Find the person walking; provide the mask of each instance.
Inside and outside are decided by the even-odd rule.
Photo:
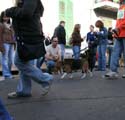
[[[123,52],[124,59],[125,57],[125,26],[124,28],[125,24],[125,0],[119,0],[120,4],[120,7],[119,7],[117,16],[116,25],[115,29],[113,31],[116,38],[115,43],[114,41],[114,46],[111,58],[110,69],[110,71],[106,74],[105,75],[105,76],[110,78],[114,77],[118,77],[118,65],[121,53]],[[124,78],[125,78],[125,75],[121,76]]]
[[[43,40],[44,38],[41,26],[40,17],[42,17],[44,10],[44,8],[41,1],[39,0],[17,0],[15,6],[7,9],[6,8],[5,13],[7,17],[11,17],[13,22],[13,27],[14,27],[17,44],[17,50],[15,56],[15,64],[19,70],[20,76],[20,80],[19,80],[16,92],[12,92],[8,94],[8,98],[12,99],[14,98],[25,97],[29,97],[32,95],[31,90],[31,80],[33,80],[41,85],[43,89],[41,93],[42,95],[46,95],[49,91],[53,78],[53,76],[47,73],[44,73],[38,68],[32,64],[32,61],[43,55],[39,50],[43,49],[44,51],[44,48],[40,46],[41,45],[43,45]],[[23,51],[26,47],[28,49],[24,51]],[[41,47],[39,48],[38,48],[39,46]]]
[[[61,60],[63,63],[65,51],[66,39],[66,34],[65,25],[65,21],[60,21],[59,25],[55,28],[53,36],[56,36],[58,39],[58,44],[60,45],[61,51]]]
[[[1,60],[2,58],[1,62],[2,66],[2,74],[3,78],[1,79],[11,79],[12,77],[11,68],[12,68],[14,53],[14,47],[15,43],[14,36],[14,32],[10,22],[10,18],[8,16],[7,18],[4,12],[2,12],[0,18],[0,50],[2,55]]]

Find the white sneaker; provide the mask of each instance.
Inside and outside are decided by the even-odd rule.
[[[109,73],[105,74],[105,77],[118,77],[118,76],[117,72],[110,71]]]
[[[90,74],[90,77],[93,77],[93,73],[90,71],[87,72]]]
[[[0,77],[0,82],[5,80],[5,78],[4,77]]]
[[[61,77],[61,79],[64,79],[67,74],[66,71]]]
[[[70,74],[69,77],[71,80],[73,78],[73,74]]]
[[[86,73],[82,73],[84,74],[81,76],[81,79],[84,79],[85,78],[87,74]]]
[[[48,86],[43,87],[42,92],[42,96],[43,96],[47,95],[50,89],[50,85],[46,85]]]

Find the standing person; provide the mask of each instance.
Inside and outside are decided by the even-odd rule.
[[[8,9],[5,11],[6,15],[7,16],[12,18],[13,24],[13,25],[15,32],[17,44],[17,50],[15,56],[15,64],[19,70],[20,74],[20,79],[17,88],[16,92],[13,92],[8,94],[8,98],[12,99],[13,98],[26,97],[30,97],[31,95],[31,80],[33,80],[43,86],[43,91],[42,95],[44,95],[48,93],[53,77],[47,73],[42,73],[42,72],[39,68],[35,67],[32,63],[32,59],[36,59],[41,56],[42,56],[42,54],[38,55],[37,50],[39,51],[39,49],[42,49],[44,50],[43,47],[41,48],[41,45],[43,45],[43,39],[44,39],[40,21],[40,17],[42,17],[44,9],[42,4],[40,0],[17,0],[17,3],[15,7],[12,7]],[[27,48],[29,51],[25,51],[23,52],[21,48],[23,46]],[[30,50],[30,48],[28,49],[28,47],[29,47],[34,48]],[[37,48],[39,46],[40,44],[40,48]],[[25,55],[27,55],[28,54],[27,58]],[[36,51],[35,46],[37,49]],[[20,53],[21,51],[22,53],[22,54]],[[32,52],[32,54],[29,53]],[[34,56],[37,55],[39,56]]]
[[[11,68],[13,63],[14,47],[15,42],[14,37],[14,32],[11,25],[10,20],[10,18],[5,16],[4,12],[2,12],[0,18],[0,50],[2,54],[2,58],[1,56],[2,60],[1,59],[2,63],[2,71],[3,79],[11,79],[12,77]]]
[[[89,55],[88,60],[89,66],[90,74],[92,77],[92,73],[94,66],[95,68],[96,56],[96,49],[97,51],[96,39],[97,39],[95,34],[94,27],[93,25],[90,25],[90,32],[87,33],[87,39],[86,40],[88,44],[89,50]]]
[[[97,20],[95,24],[96,27],[99,28],[99,31],[97,31],[97,38],[99,42],[98,47],[98,70],[101,71],[105,71],[106,69],[106,56],[107,42],[108,32],[106,28],[105,29],[104,24],[101,20]]]
[[[107,47],[108,53],[108,67],[110,67],[111,56],[113,49],[113,44],[114,40],[113,42],[113,36],[112,27],[109,27],[108,30],[108,43]]]
[[[76,24],[74,27],[73,34],[72,32],[71,39],[70,43],[71,42],[70,44],[72,44],[73,48],[72,47],[73,51],[74,59],[77,60],[81,59],[80,58],[80,53],[81,43],[83,40],[81,37],[81,36],[80,32],[81,26],[80,24]]]
[[[116,25],[116,28],[113,30],[116,37],[116,39],[114,43],[113,54],[112,52],[110,67],[110,71],[104,76],[109,77],[118,77],[118,64],[121,53],[122,51],[125,59],[125,0],[119,0],[120,4],[120,6],[118,10]],[[121,76],[124,77],[125,77],[125,75]]]
[[[58,44],[60,45],[61,51],[61,61],[65,60],[64,59],[65,50],[66,40],[66,32],[64,26],[65,28],[65,21],[60,21],[59,25],[56,27],[54,31],[54,35],[52,36],[56,36],[58,39]]]

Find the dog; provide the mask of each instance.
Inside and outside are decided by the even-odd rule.
[[[119,67],[124,67],[124,61],[123,54],[122,54],[119,60]]]
[[[85,52],[80,55],[80,59],[78,60],[74,60],[73,58],[69,58],[65,59],[64,64],[64,71],[65,71],[63,75],[62,74],[61,79],[64,79],[68,74],[69,76],[69,78],[73,78],[73,71],[77,72],[79,70],[83,71],[82,72],[81,80],[82,79],[84,79],[89,72],[91,75],[89,76],[92,76],[92,74],[90,71],[89,69],[88,58],[88,49],[85,51],[83,51]]]
[[[62,66],[62,62],[60,61],[56,61],[56,63],[53,69],[53,73],[55,74],[59,74],[63,73]]]

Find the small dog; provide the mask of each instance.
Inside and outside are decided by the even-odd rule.
[[[61,74],[63,72],[62,67],[62,62],[61,61],[57,61],[53,70],[54,74]]]
[[[124,67],[124,59],[123,54],[122,54],[119,60],[119,67]]]
[[[82,70],[82,74],[81,79],[84,79],[86,77],[87,73],[90,73],[90,76],[92,76],[92,71],[91,73],[89,69],[88,56],[88,52],[90,51],[86,50],[83,54],[82,53],[80,57],[82,57],[80,59],[75,61],[72,57],[72,59],[70,58],[71,59],[66,59],[64,63],[65,72],[64,73],[61,77],[61,79],[64,79],[65,76],[69,75],[69,78],[73,78],[73,71],[77,72],[75,71],[80,70]]]

